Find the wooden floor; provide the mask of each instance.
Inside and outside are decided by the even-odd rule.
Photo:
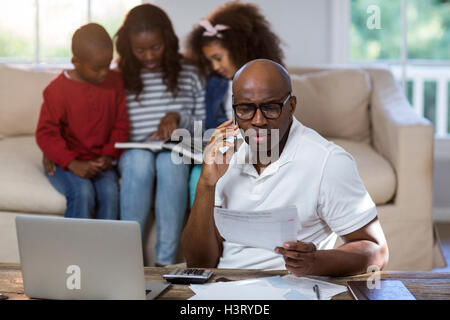
[[[436,223],[437,228],[439,235],[441,244],[441,248],[444,256],[447,263],[447,267],[437,269],[433,269],[432,271],[437,272],[450,272],[450,223]]]

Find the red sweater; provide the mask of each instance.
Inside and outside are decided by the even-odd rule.
[[[129,134],[129,122],[126,107],[126,99],[120,74],[112,70],[102,84],[96,85],[75,81],[67,78],[63,72],[50,83],[43,92],[44,101],[41,110],[36,133],[36,142],[46,156],[65,170],[72,160],[92,160],[104,155],[108,155],[117,159],[121,153],[114,146],[115,142],[128,142]]]

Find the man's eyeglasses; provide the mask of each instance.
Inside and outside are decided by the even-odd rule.
[[[258,105],[254,103],[241,103],[231,104],[235,112],[236,117],[242,120],[249,120],[253,118],[255,114],[257,109],[259,108],[266,119],[277,119],[280,117],[283,107],[290,98],[292,93],[290,91],[288,95],[282,102],[270,102],[262,103]]]

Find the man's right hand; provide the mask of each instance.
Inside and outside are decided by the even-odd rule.
[[[236,148],[234,148],[234,142],[224,141],[225,138],[236,136],[240,133],[238,125],[232,125],[232,120],[228,120],[216,128],[205,148],[203,165],[199,183],[209,187],[215,186],[218,180],[223,176],[227,169],[232,156],[242,143],[242,139],[238,140]],[[219,149],[226,146],[230,147],[225,153],[221,153]]]
[[[69,163],[68,168],[72,173],[81,178],[89,179],[93,177],[102,171],[102,169],[101,164],[97,163],[93,160],[87,161],[73,160],[73,161]]]
[[[197,186],[196,196],[187,222],[182,234],[182,239],[181,244],[186,261],[188,267],[199,267],[216,268],[223,251],[223,239],[217,230],[214,219],[215,188],[218,180],[224,175],[228,168],[231,158],[234,153],[242,143],[243,139],[238,139],[236,149],[233,142],[223,140],[229,137],[236,137],[240,132],[237,125],[233,125],[231,120],[223,123],[215,129],[204,151],[204,156],[201,173]],[[220,149],[227,146],[228,150],[222,153]]]

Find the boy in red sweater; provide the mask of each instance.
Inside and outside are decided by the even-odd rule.
[[[67,198],[66,217],[89,218],[96,206],[97,210],[96,217],[102,219],[117,219],[119,215],[118,177],[113,165],[120,155],[114,147],[115,142],[128,142],[129,132],[129,122],[126,109],[126,100],[121,77],[118,73],[108,70],[114,54],[112,41],[105,29],[98,24],[90,23],[79,28],[74,34],[72,40],[72,62],[76,69],[63,71],[46,88],[43,94],[44,98],[36,133],[36,141],[46,157],[55,164],[54,169],[46,173],[52,185]]]

